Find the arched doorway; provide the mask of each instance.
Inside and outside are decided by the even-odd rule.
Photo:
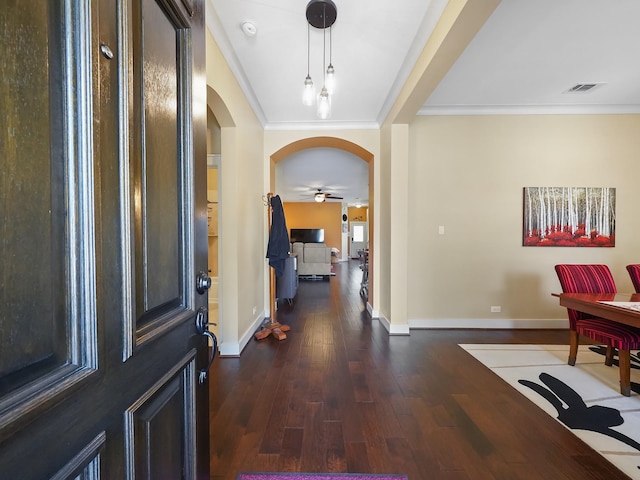
[[[229,110],[224,102],[215,90],[208,85],[207,90],[207,162],[208,240],[208,264],[209,274],[212,279],[212,286],[208,292],[209,322],[213,324],[210,328],[218,338],[220,347],[228,336],[228,330],[231,326],[222,324],[222,319],[226,317],[222,314],[225,308],[225,300],[220,290],[224,277],[224,269],[220,267],[221,247],[225,234],[220,217],[223,205],[221,193],[224,187],[221,172],[224,167],[223,157],[224,143],[222,137],[222,128],[235,127]]]
[[[375,247],[373,234],[374,228],[373,202],[374,194],[373,170],[374,154],[355,143],[341,138],[326,136],[315,136],[292,142],[284,146],[272,154],[270,158],[270,186],[272,191],[276,191],[275,178],[275,170],[278,163],[295,153],[303,150],[315,148],[333,148],[346,151],[364,160],[369,166],[368,170],[369,180],[369,221],[368,225],[369,231],[369,258],[374,259],[373,251]],[[369,296],[367,301],[370,306],[373,302],[372,294],[373,290],[371,285],[374,277],[373,273],[375,266],[371,260],[369,263]]]

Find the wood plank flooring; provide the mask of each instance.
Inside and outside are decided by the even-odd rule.
[[[458,343],[568,344],[567,331],[413,330],[410,336],[388,336],[383,326],[367,314],[359,294],[360,271],[356,261],[335,265],[336,275],[328,281],[301,281],[294,304],[280,306],[278,321],[292,326],[283,342],[272,338],[248,343],[240,358],[217,358],[211,370],[211,480],[234,480],[238,472],[255,471],[393,473],[407,475],[411,480],[574,479],[623,479],[628,478],[576,437],[458,347]]]

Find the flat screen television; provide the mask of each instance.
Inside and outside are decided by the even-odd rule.
[[[293,243],[297,242],[310,243],[324,243],[324,229],[296,229],[292,228],[290,231],[290,242]]]

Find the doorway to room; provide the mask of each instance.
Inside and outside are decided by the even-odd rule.
[[[278,187],[278,193],[281,189],[281,185],[276,179],[277,175],[277,164],[297,153],[307,150],[322,149],[326,150],[335,149],[354,155],[367,163],[368,179],[368,198],[373,198],[374,157],[372,153],[357,144],[344,139],[325,136],[318,136],[298,140],[285,145],[271,155],[271,188]],[[337,239],[335,243],[342,246],[340,254],[343,260],[349,258],[348,246],[350,242],[349,235],[349,222],[344,219],[346,206],[343,203],[336,216],[336,222]],[[374,230],[373,219],[373,205],[368,205],[366,226],[367,234],[367,240],[371,238],[370,232]],[[375,256],[371,255],[371,262],[369,266],[370,279],[374,278],[374,267],[373,260]],[[373,254],[375,247],[372,242],[365,242],[365,248],[369,248]],[[369,294],[369,303],[373,306],[373,297]],[[319,163],[326,168],[326,160]],[[307,185],[307,189],[303,193],[309,194]],[[287,220],[287,227],[292,227]],[[326,202],[316,204],[321,206]],[[313,201],[309,204],[313,207]],[[342,183],[337,180],[336,184]],[[308,224],[304,226],[311,228]]]
[[[350,258],[356,259],[360,258],[360,251],[367,250],[368,236],[367,222],[355,221],[351,221],[350,224]]]
[[[209,322],[213,325],[209,328],[218,338],[219,334],[219,224],[219,211],[220,207],[219,200],[219,177],[221,154],[207,154],[207,203],[208,237],[208,272],[211,279],[211,286],[208,292],[208,300]]]

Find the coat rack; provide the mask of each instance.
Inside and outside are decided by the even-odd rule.
[[[258,332],[255,333],[256,340],[261,340],[271,335],[280,340],[286,339],[286,332],[290,330],[290,326],[281,324],[277,320],[276,297],[276,276],[275,269],[271,267],[269,269],[270,313],[269,322],[264,323]],[[271,243],[277,233],[272,230],[277,229],[283,230],[286,235],[286,224],[284,224],[284,215],[278,215],[278,218],[282,220],[282,225],[273,225],[273,212],[272,199],[276,196],[269,192],[266,197],[267,215],[268,220],[269,238],[270,240],[267,255],[269,259]],[[282,208],[280,203],[278,198],[278,202],[279,208]],[[288,243],[288,234],[287,236],[287,245]]]

